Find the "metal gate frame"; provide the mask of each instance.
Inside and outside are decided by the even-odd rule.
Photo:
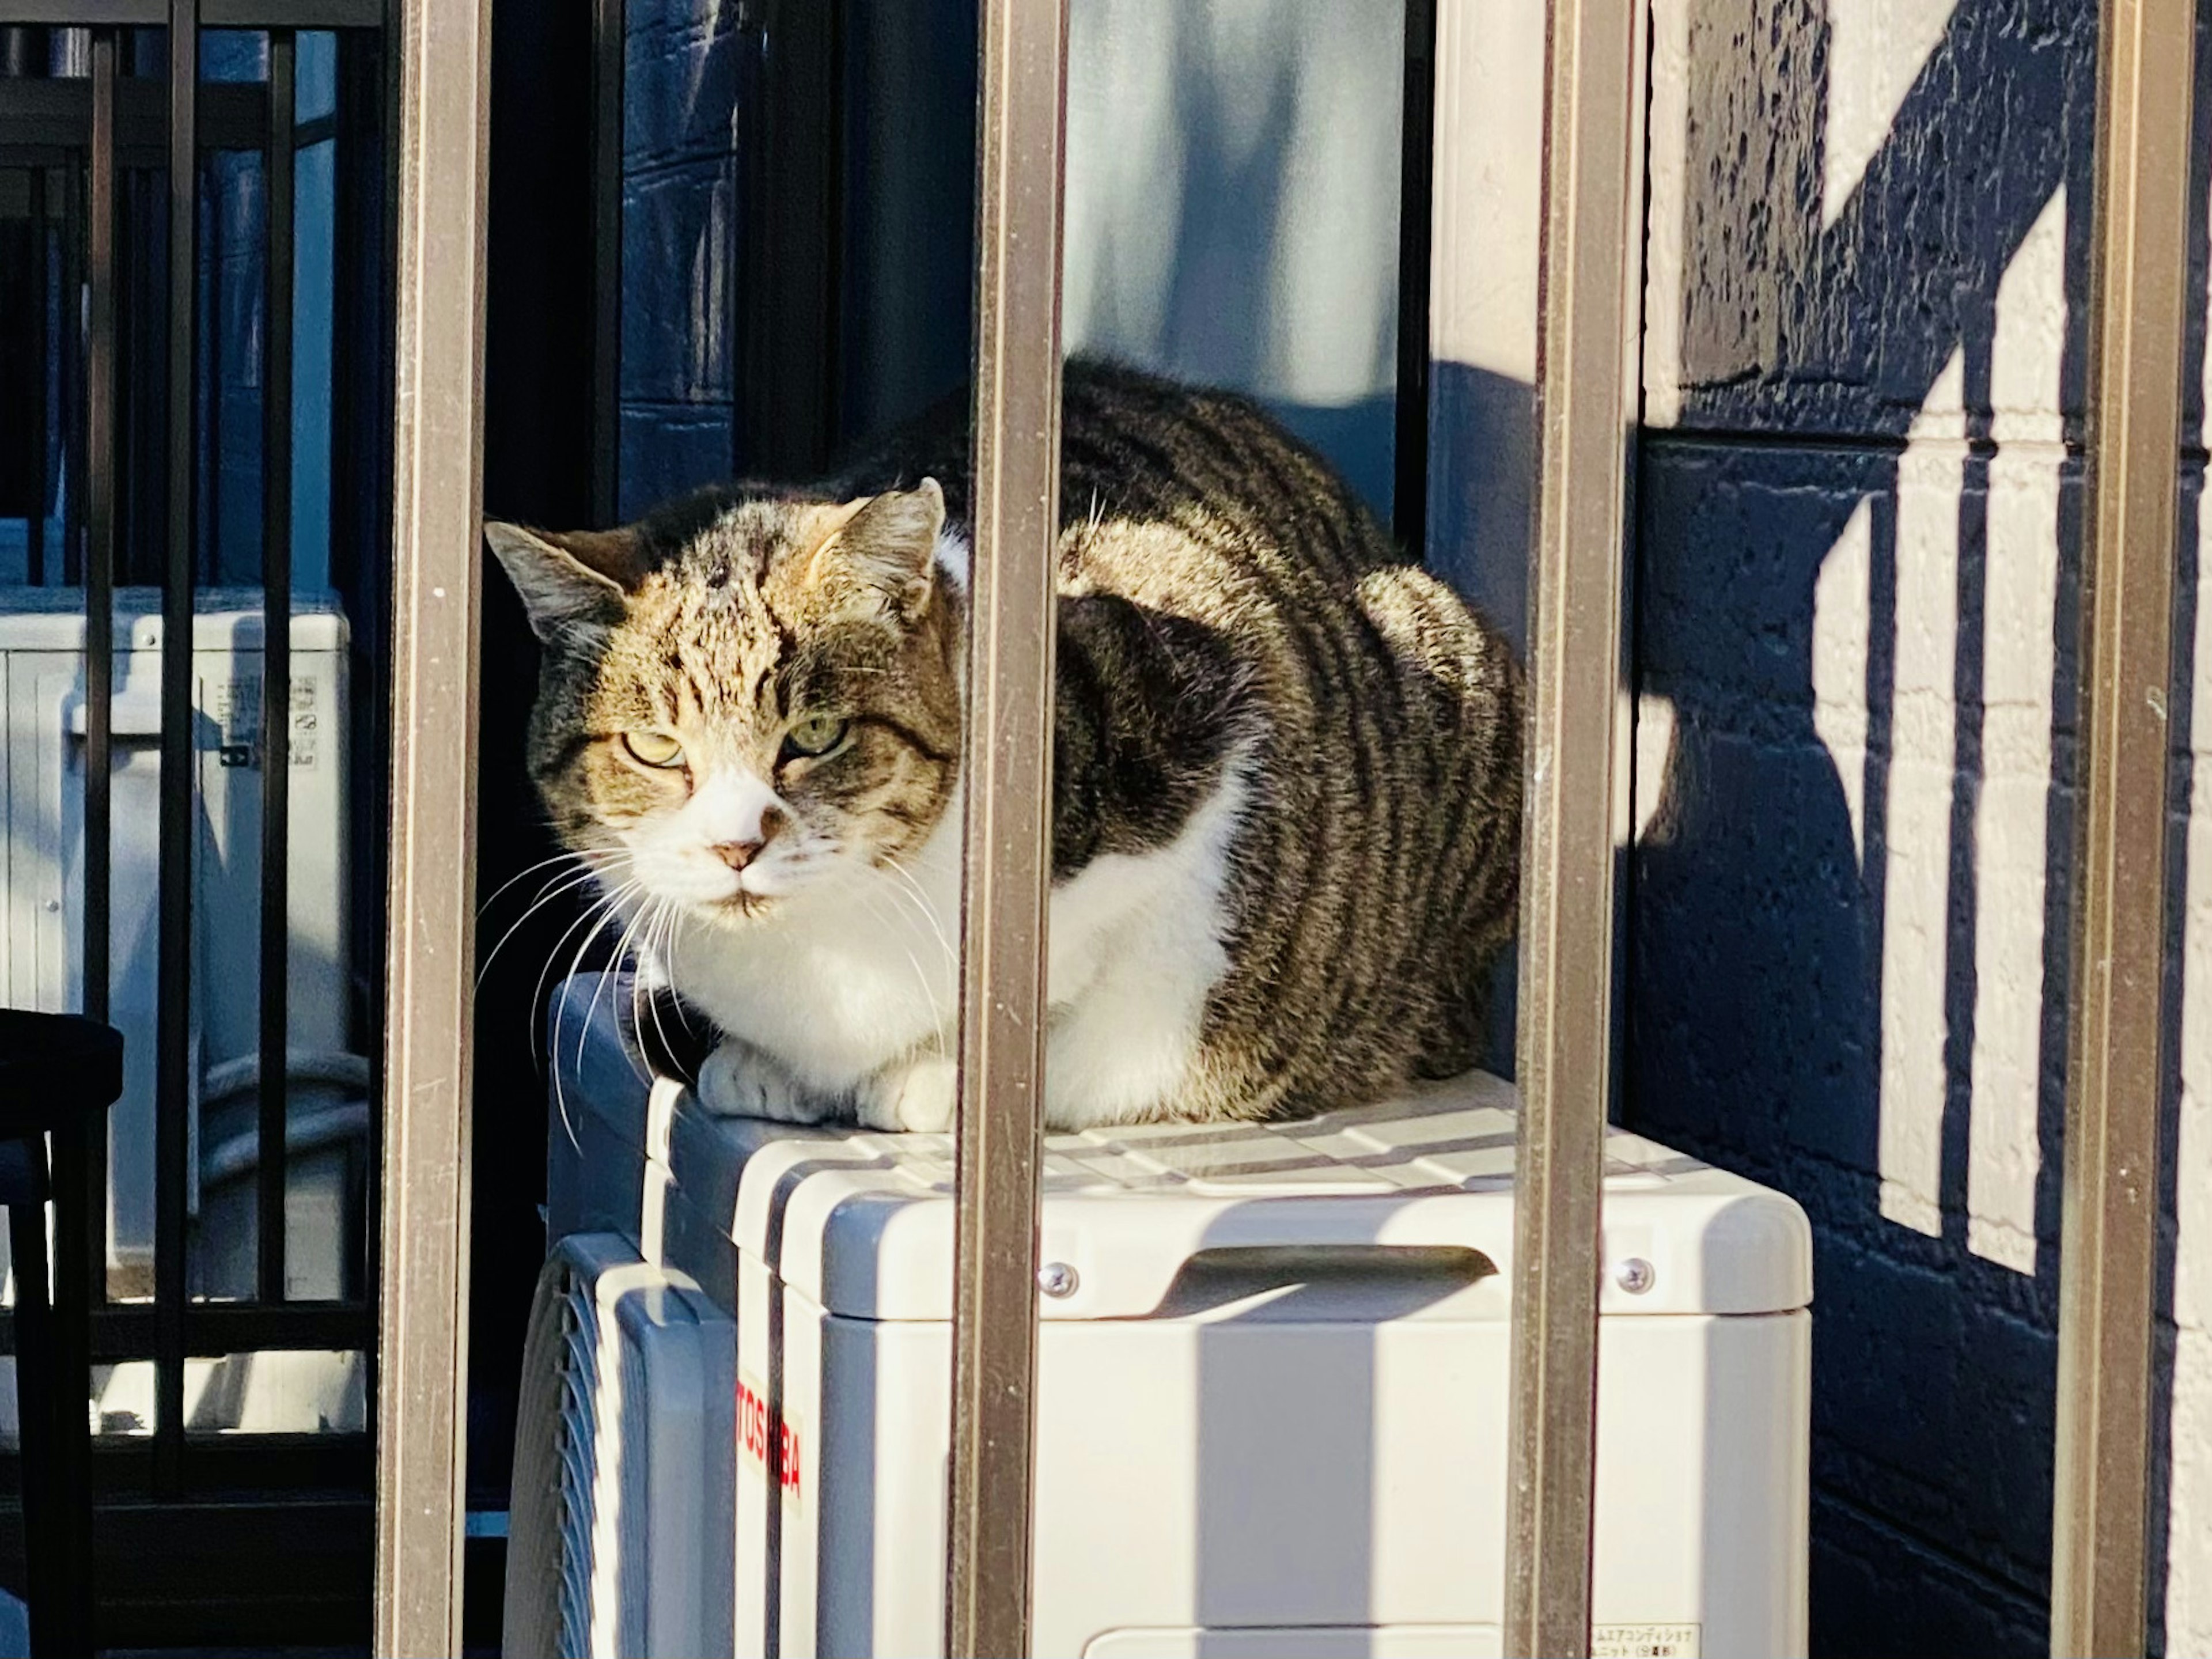
[[[2066,1158],[2052,1645],[2056,1653],[2140,1652],[2142,1642],[2157,1166],[2166,737],[2194,7],[2187,0],[2104,0],[2100,38],[2085,589],[2084,803]],[[1641,0],[1548,0],[1537,501],[1522,969],[1521,1200],[1516,1215],[1506,1652],[1587,1654],[1601,1148],[1610,1091],[1626,458],[1634,440],[1633,214],[1640,194]],[[459,1651],[488,0],[416,0],[401,5],[395,670],[377,1650]],[[1066,0],[983,0],[976,348],[977,613],[971,652],[946,1652],[1028,1652]]]
[[[382,115],[376,40],[386,22],[384,0],[0,0],[0,27],[78,32],[86,48],[81,73],[0,80],[0,167],[28,171],[34,240],[33,304],[44,313],[46,234],[58,234],[64,292],[85,291],[83,323],[52,339],[33,322],[33,359],[60,362],[61,412],[38,397],[21,425],[41,503],[51,489],[50,441],[72,480],[58,545],[33,510],[27,575],[84,587],[86,665],[83,933],[84,1012],[106,1018],[110,974],[114,592],[130,572],[131,510],[111,459],[131,447],[123,372],[131,337],[125,212],[131,170],[166,169],[167,247],[153,292],[167,333],[167,447],[151,448],[134,498],[144,507],[147,576],[161,584],[164,639],[190,638],[195,587],[196,231],[202,159],[213,149],[261,151],[268,182],[262,455],[263,611],[272,617],[291,611],[292,185],[296,151],[334,135],[340,138],[336,305],[341,319],[374,320],[380,290],[357,281],[352,252],[375,250],[382,226],[356,222]],[[321,1568],[342,1558],[351,1522],[367,1524],[367,1434],[247,1436],[225,1441],[188,1434],[183,1408],[187,1358],[283,1348],[372,1349],[371,1289],[327,1303],[288,1300],[285,1287],[288,802],[289,736],[288,629],[266,629],[260,726],[258,1240],[251,1300],[194,1303],[187,1297],[192,801],[192,651],[166,649],[160,689],[164,789],[159,825],[155,1251],[153,1304],[111,1301],[105,1274],[106,1136],[75,1131],[55,1137],[58,1185],[91,1200],[55,1244],[56,1297],[90,1304],[93,1359],[153,1361],[156,1416],[150,1437],[101,1437],[94,1452],[106,1555],[174,1561],[176,1537],[202,1529],[211,1502],[250,1540],[316,1537],[317,1592],[331,1589]],[[383,356],[341,323],[333,341],[333,563],[362,562],[366,536],[344,502],[351,477],[378,476],[382,406],[362,433],[351,366]],[[302,125],[294,109],[297,38],[302,29],[340,33],[338,113]],[[216,27],[267,33],[268,78],[255,85],[199,81],[199,32]],[[167,88],[130,73],[126,42],[133,29],[167,31]],[[111,1597],[102,1609],[118,1639],[136,1639],[145,1604]],[[149,1571],[155,1600],[173,1603],[189,1565]]]

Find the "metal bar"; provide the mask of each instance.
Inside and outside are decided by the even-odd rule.
[[[167,0],[0,0],[0,25],[43,24],[93,27],[160,27],[167,24],[170,14]]]
[[[186,1208],[191,1073],[190,1009],[191,996],[195,759],[193,705],[195,308],[196,288],[198,0],[173,0],[168,28],[169,63],[167,543],[162,616],[156,1117],[155,1301],[157,1311],[155,1458],[157,1494],[173,1497],[179,1488],[183,1437],[185,1303],[188,1294]]]
[[[203,0],[201,13],[203,27],[234,29],[318,30],[378,29],[386,21],[385,0]]]
[[[192,1305],[187,1322],[186,1353],[194,1358],[215,1358],[264,1349],[325,1351],[366,1350],[375,1339],[375,1310],[362,1302],[293,1302],[278,1304],[198,1302]],[[157,1337],[157,1313],[149,1304],[137,1303],[95,1307],[91,1320],[92,1358],[102,1364],[152,1358]],[[15,1352],[15,1340],[9,1314],[0,1313],[0,1355]]]
[[[94,1118],[75,1114],[58,1125],[49,1137],[52,1189],[58,1198],[53,1251],[53,1292],[56,1309],[63,1313],[96,1307],[104,1294],[103,1263],[106,1212],[105,1158],[107,1114]],[[70,532],[82,517],[78,485],[84,446],[76,417],[83,399],[75,390],[83,356],[78,336],[82,260],[76,240],[83,217],[80,183],[74,164],[63,174],[63,274],[58,380],[66,405],[62,426],[67,508],[63,546],[64,583],[83,580],[82,556]],[[100,680],[100,719],[93,719],[94,669],[89,647],[94,629],[88,607],[87,681],[88,764],[84,781],[87,889],[95,861],[99,864],[103,911],[106,904],[108,848],[106,836],[108,682]],[[67,1335],[71,1349],[57,1361],[59,1376],[81,1376],[88,1359],[79,1340],[84,1325],[64,1318],[56,1328]],[[82,1462],[89,1448],[79,1438],[64,1442],[55,1455],[76,1468],[64,1468],[67,1476],[89,1475]],[[89,741],[94,726],[100,728],[103,764],[96,772],[90,765]],[[93,837],[92,796],[100,795],[101,834],[95,851]],[[75,1518],[85,1559],[90,1559],[89,1518]],[[110,633],[102,627],[99,673],[108,672]],[[88,1014],[94,1007],[93,981],[88,972],[80,998]],[[102,959],[97,1018],[106,1018],[106,965]]]
[[[1545,171],[1538,362],[1539,493],[1530,581],[1530,720],[1522,865],[1518,1062],[1521,1092],[1514,1254],[1504,1651],[1558,1655],[1589,1654],[1600,1208],[1610,1083],[1614,860],[1615,713],[1619,699],[1629,380],[1624,348],[1630,313],[1638,46],[1635,0],[1551,0],[1547,21]]]
[[[736,434],[736,468],[745,476],[811,477],[830,459],[836,428],[836,331],[841,112],[838,41],[844,0],[764,0],[759,94],[750,104],[744,228],[749,302],[742,339],[741,419]]]
[[[81,586],[83,581],[83,480],[82,378],[84,373],[82,305],[86,277],[83,156],[82,152],[64,161],[61,243],[63,306],[58,372],[62,390],[63,579],[64,586]]]
[[[398,233],[394,146],[398,128],[399,79],[398,43],[390,37],[338,36],[336,43],[336,211],[332,230],[334,335],[331,355],[331,578],[335,586],[355,598],[351,653],[356,684],[389,686],[391,612],[386,603],[393,430],[392,397],[394,259]],[[389,692],[357,699],[350,831],[356,846],[372,846],[390,820]],[[388,892],[370,860],[358,860],[352,891],[360,938],[387,939]],[[370,1034],[371,1098],[385,1097],[385,980],[375,973],[367,978],[363,1027]],[[380,1310],[383,1212],[380,1190],[372,1186],[363,1218],[363,1296]],[[381,1176],[387,1139],[383,1115],[373,1115],[363,1160]],[[380,1354],[373,1343],[368,1354],[368,1397],[380,1398]]]
[[[261,713],[261,804],[257,1235],[257,1294],[264,1303],[281,1303],[285,1296],[288,1082],[287,1073],[289,936],[289,622],[292,605],[294,216],[295,36],[277,29],[269,40],[270,124],[266,149],[267,240],[263,388],[263,474],[264,651]]]
[[[595,525],[613,525],[619,514],[619,374],[621,325],[623,84],[626,64],[626,0],[593,0],[593,207],[594,226],[592,466],[591,509]]]
[[[34,1603],[31,1632],[40,1656],[89,1649],[85,1632],[75,1627],[74,1589],[67,1546],[51,1510],[33,1507],[51,1503],[63,1478],[56,1465],[62,1446],[54,1389],[59,1368],[54,1362],[55,1312],[47,1304],[45,1199],[48,1194],[43,1145],[33,1137],[14,1156],[28,1159],[29,1202],[9,1203],[8,1219],[13,1273],[21,1286],[14,1312],[24,1347],[43,1362],[18,1367],[17,1397],[21,1491],[25,1509],[24,1564]],[[57,1612],[61,1629],[48,1628],[49,1617]]]
[[[967,726],[952,1404],[945,1652],[951,1656],[1011,1656],[1029,1652],[1036,1311],[1036,1259],[1043,1079],[1060,425],[1060,295],[1066,33],[1066,0],[987,0],[981,19],[973,506],[975,546]]]
[[[105,1237],[78,1219],[88,1212],[105,1224],[105,1191],[94,1195],[89,1177],[90,1141],[106,1130],[106,1113],[64,1115],[50,1132],[50,1194],[57,1200],[53,1243],[52,1340],[48,1357],[55,1409],[48,1457],[60,1492],[90,1492],[90,1440],[86,1413],[90,1386],[88,1325],[94,1293],[94,1267]],[[47,401],[48,312],[46,176],[35,170],[30,179],[30,215],[33,235],[33,367],[40,380],[32,399],[35,489],[31,528],[29,580],[43,581],[46,507],[51,478],[46,465],[51,418]],[[48,1522],[61,1533],[56,1547],[63,1573],[53,1603],[63,1613],[63,1630],[45,1632],[41,1644],[57,1651],[90,1650],[93,1542],[89,1504],[72,1504]],[[76,311],[74,291],[64,284],[54,343],[62,345],[63,370],[51,382],[66,396],[68,350]],[[64,183],[64,246],[70,190]],[[44,1231],[35,1208],[30,1215],[35,1231]],[[35,1160],[40,1151],[33,1142],[27,1149]],[[99,787],[104,794],[107,781],[103,771]]]
[[[46,579],[46,508],[50,476],[47,462],[50,422],[48,404],[49,294],[47,260],[46,169],[34,167],[27,173],[27,215],[31,249],[29,291],[27,296],[30,326],[29,358],[35,380],[23,429],[31,470],[32,495],[27,521],[27,580],[32,586],[43,586]]]
[[[1436,143],[1435,126],[1437,0],[1406,0],[1401,162],[1398,306],[1392,531],[1401,547],[1418,560],[1425,551],[1431,370],[1431,215]]]
[[[91,59],[93,106],[88,181],[88,293],[84,451],[100,462],[86,469],[86,734],[84,790],[85,862],[82,1006],[88,1017],[106,1022],[110,1002],[112,828],[112,710],[113,680],[113,592],[116,556],[116,471],[121,458],[117,417],[117,283],[118,173],[115,149],[115,104],[118,45],[115,31],[100,28],[93,33]],[[104,1300],[108,1131],[105,1122],[86,1139],[81,1192],[84,1194],[88,1261],[100,1265],[88,1293],[95,1303]]]
[[[88,143],[91,94],[84,79],[0,80],[0,146],[17,166],[37,158],[40,164],[56,167],[82,160],[71,149]],[[204,83],[196,94],[197,134],[202,150],[260,149],[267,126],[265,88],[260,82]],[[124,167],[160,167],[165,163],[169,112],[163,88],[149,78],[126,76],[118,85],[117,146]]]
[[[470,1095],[482,428],[484,208],[491,12],[489,0],[422,0],[401,11],[394,432],[392,785],[380,1363],[376,1652],[459,1652],[471,1145]]]
[[[234,29],[377,29],[386,22],[384,0],[204,0],[199,16],[203,27]],[[162,27],[169,21],[168,0],[0,0],[0,26],[34,24],[82,27]]]
[[[2063,1186],[2051,1632],[2053,1654],[2141,1654],[2145,1650],[2148,1484],[2158,1225],[2168,690],[2176,550],[2181,364],[2185,360],[2195,6],[2187,0],[2106,0],[2100,10],[2084,515],[2088,538],[2081,597],[2081,752]]]

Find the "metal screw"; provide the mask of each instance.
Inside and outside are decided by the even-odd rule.
[[[1056,1298],[1065,1297],[1073,1293],[1079,1286],[1079,1278],[1075,1269],[1067,1263],[1054,1261],[1041,1265],[1037,1273],[1037,1285],[1045,1295]]]
[[[1650,1290],[1656,1281],[1656,1271],[1651,1263],[1642,1258],[1631,1257],[1621,1261],[1615,1269],[1615,1280],[1622,1290],[1631,1294],[1641,1295]]]

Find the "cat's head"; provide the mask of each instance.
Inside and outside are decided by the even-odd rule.
[[[621,531],[547,534],[489,523],[485,534],[521,596],[545,651],[528,758],[556,832],[571,849],[595,855],[605,883],[732,925],[918,848],[942,818],[955,788],[961,738],[962,562],[936,482],[841,503],[738,490],[694,496]]]

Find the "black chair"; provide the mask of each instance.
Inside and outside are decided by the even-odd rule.
[[[91,1247],[88,1218],[81,1212],[90,1140],[123,1088],[122,1039],[114,1029],[80,1017],[0,1010],[0,1198],[10,1221],[24,1537],[31,1650],[35,1659],[92,1652],[92,1524],[90,1395]],[[49,1300],[45,1202],[55,1195],[58,1275]]]

